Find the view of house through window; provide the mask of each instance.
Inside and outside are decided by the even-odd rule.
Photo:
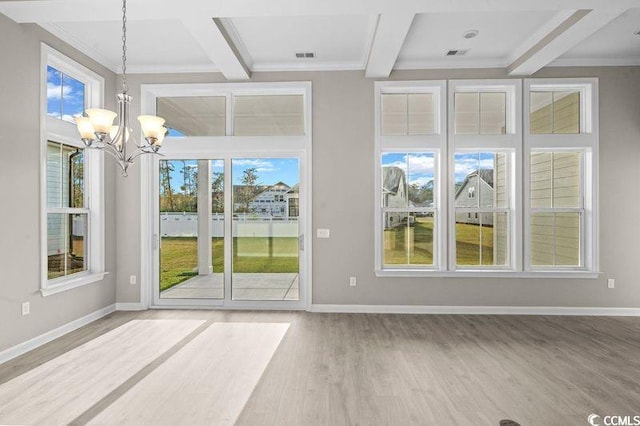
[[[582,173],[582,154],[578,152],[541,152],[531,152],[530,196],[531,216],[531,266],[581,266],[581,232],[584,210],[583,204]]]
[[[85,207],[84,190],[84,153],[82,149],[50,141],[47,145],[47,232],[48,278],[53,279],[69,275],[87,270],[86,253],[87,247],[86,242],[88,218],[88,211]]]
[[[383,262],[386,266],[417,265],[429,266],[434,264],[434,226],[436,218],[434,197],[435,183],[435,153],[393,153],[382,154],[382,200],[384,239]]]
[[[530,94],[530,126],[532,134],[575,134],[580,133],[580,91],[532,91]]]
[[[455,153],[455,228],[456,262],[457,267],[474,266],[508,266],[509,262],[509,186],[507,170],[509,157],[506,153],[490,152],[477,152],[475,153]]]
[[[232,290],[231,295],[234,300],[299,300],[298,221],[299,208],[298,197],[299,166],[297,158],[238,158],[232,160],[231,170],[225,170],[224,160],[161,160],[159,165],[160,193],[160,299],[225,299],[225,236],[225,212],[233,211],[231,240]],[[232,196],[227,198],[233,205],[225,205],[225,179],[232,179]]]

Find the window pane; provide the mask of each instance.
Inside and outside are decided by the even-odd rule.
[[[479,93],[455,93],[454,97],[455,111],[455,134],[479,134]]]
[[[531,174],[530,178],[531,186],[531,208],[582,208],[581,160],[582,154],[578,152],[531,152]]]
[[[553,97],[552,92],[530,92],[530,132],[533,134],[549,134],[553,132],[553,113],[552,109]]]
[[[383,265],[402,265],[433,265],[433,240],[434,218],[433,213],[399,212],[386,212],[383,217],[384,242]]]
[[[553,106],[553,120],[554,124],[553,129],[553,133],[560,134],[576,134],[580,133],[580,99],[579,92],[553,92],[553,97],[554,101]]]
[[[495,213],[456,213],[456,265],[461,266],[503,266],[508,265],[508,238],[509,220],[507,212]]]
[[[506,134],[506,93],[480,93],[480,134]]]
[[[507,165],[507,154],[501,153],[482,152],[478,153],[458,153],[454,155],[455,167],[455,207],[480,208],[508,207],[508,186],[506,169]],[[496,205],[496,196],[494,188],[496,173],[500,179],[497,183],[501,206]]]
[[[292,217],[291,212],[287,212],[290,199],[299,197],[299,182],[300,164],[298,158],[232,158],[233,204],[232,244],[233,248],[232,267],[232,300],[299,300],[299,227],[297,217]]]
[[[304,135],[304,95],[257,95],[255,96],[234,96],[234,136],[271,136]]]
[[[531,266],[571,266],[576,267],[581,265],[580,257],[580,234],[582,213],[533,213],[531,217]]]
[[[83,150],[54,142],[48,142],[47,147],[47,207],[73,207],[80,208],[84,207],[84,159]]]
[[[408,135],[429,135],[434,134],[434,123],[433,98],[433,94],[408,94]]]
[[[408,103],[406,94],[384,94],[381,96],[382,116],[382,121],[381,125],[382,131],[382,135],[388,136],[393,135],[408,135]]]
[[[81,116],[84,110],[85,104],[85,88],[83,83],[65,74],[62,74],[62,120],[74,123],[73,116]]]
[[[160,251],[160,298],[180,297],[189,294],[190,288],[184,288],[176,291],[178,285],[198,275],[198,229],[197,182],[198,164],[197,160],[160,160],[159,164],[160,188],[160,196],[159,200],[161,244]],[[200,289],[194,291],[201,293]]]
[[[87,214],[48,213],[47,218],[48,269],[48,279],[52,279],[68,275],[87,270],[86,256]]]
[[[383,207],[434,207],[434,187],[435,183],[434,174],[434,153],[384,153],[382,157],[382,191]]]
[[[223,96],[212,96],[204,97],[195,96],[193,97],[163,97],[157,98],[157,115],[167,120],[165,125],[170,131],[169,136],[226,136],[226,98]]]
[[[580,133],[580,92],[576,91],[540,91],[530,93],[530,125],[532,134],[576,134]]]
[[[48,65],[47,70],[47,115],[57,118],[62,118],[62,73],[56,69]]]

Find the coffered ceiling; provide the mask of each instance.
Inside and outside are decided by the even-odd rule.
[[[640,0],[496,0],[490,1],[454,0],[219,0],[214,2],[203,0],[128,0],[128,73],[144,73],[219,71],[229,80],[249,79],[252,72],[272,70],[364,70],[366,77],[385,78],[395,69],[464,68],[505,67],[511,75],[530,75],[545,66],[620,65],[640,65],[640,13]],[[116,72],[120,71],[121,0],[32,0],[28,1],[0,1],[0,12],[20,23],[36,23],[68,43]],[[465,38],[464,34],[472,30],[477,31],[477,37]],[[458,55],[446,55],[450,51],[457,51]]]

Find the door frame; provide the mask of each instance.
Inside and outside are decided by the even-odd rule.
[[[140,161],[140,191],[141,197],[140,308],[184,308],[298,310],[310,310],[312,296],[312,157],[312,111],[312,89],[311,82],[285,82],[281,83],[222,83],[200,84],[159,84],[141,85],[141,114],[156,114],[156,98],[166,96],[227,96],[227,136],[166,138],[161,151],[171,158],[202,160],[211,159],[225,159],[225,173],[231,158],[299,158],[300,192],[299,234],[303,236],[303,243],[299,252],[299,301],[241,301],[210,299],[154,299],[156,281],[158,277],[159,223],[156,213],[158,206],[159,183],[158,168],[159,156],[143,156]],[[230,124],[233,111],[231,94],[302,94],[304,98],[304,136],[259,136],[245,137],[228,135],[232,132]],[[225,182],[225,199],[231,195],[232,183],[228,178]],[[231,261],[225,255],[225,266]],[[225,283],[225,296],[228,287]]]

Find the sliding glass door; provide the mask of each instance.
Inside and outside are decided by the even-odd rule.
[[[225,158],[194,159],[166,158],[158,161],[157,221],[159,230],[158,265],[155,302],[161,305],[224,305],[243,302],[267,306],[273,302],[291,303],[300,301],[301,273],[301,252],[303,239],[301,209],[301,160],[298,156],[267,158],[230,156]]]

